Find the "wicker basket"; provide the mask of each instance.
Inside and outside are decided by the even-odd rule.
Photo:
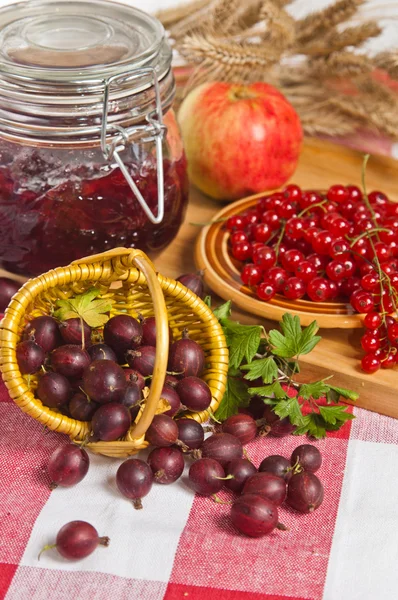
[[[70,297],[82,293],[94,285],[102,291],[100,297],[113,299],[112,315],[126,313],[132,315],[155,316],[157,327],[157,341],[154,374],[149,394],[144,407],[123,440],[112,442],[99,442],[86,444],[93,452],[115,457],[127,457],[146,447],[145,433],[158,409],[161,392],[165,379],[168,356],[168,324],[172,329],[175,339],[181,337],[182,331],[187,326],[191,338],[200,343],[206,355],[206,364],[203,378],[211,388],[212,398],[210,408],[213,412],[218,406],[224,394],[228,367],[228,351],[222,330],[215,316],[204,302],[179,282],[156,273],[153,264],[142,251],[119,248],[81,259],[66,267],[59,267],[25,283],[10,302],[0,327],[0,367],[3,379],[13,400],[20,408],[50,429],[66,434],[76,442],[84,440],[90,432],[90,423],[75,420],[43,405],[28,388],[27,379],[20,374],[16,358],[16,345],[27,322],[38,315],[49,314],[57,299]],[[209,411],[185,414],[203,423],[208,417]]]

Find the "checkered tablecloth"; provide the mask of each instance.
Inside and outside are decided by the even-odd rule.
[[[66,437],[46,430],[12,403],[1,383],[0,395],[0,598],[8,600],[248,600],[390,600],[398,597],[398,487],[397,476],[398,454],[398,421],[359,409],[354,409],[356,418],[340,431],[316,443],[325,458],[319,473],[325,487],[325,501],[313,515],[301,515],[287,508],[280,509],[280,520],[289,528],[286,532],[278,531],[259,539],[246,538],[233,530],[228,517],[230,507],[193,494],[183,479],[170,486],[155,485],[143,501],[144,509],[138,512],[116,491],[115,474],[121,461],[92,455],[89,473],[78,486],[50,491],[45,465],[53,449],[68,442]],[[37,558],[40,549],[53,541],[58,530],[65,523],[76,519],[87,520],[112,540],[108,548],[99,548],[87,559],[69,563],[52,550]],[[286,438],[259,438],[247,446],[248,454],[257,467],[264,456],[278,453],[286,456],[305,439],[290,436]]]

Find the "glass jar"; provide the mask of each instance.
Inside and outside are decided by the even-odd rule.
[[[35,275],[78,258],[119,246],[140,248],[153,256],[169,244],[177,233],[184,216],[188,196],[185,155],[172,107],[175,89],[174,78],[171,69],[171,50],[161,25],[157,20],[132,7],[101,0],[41,0],[14,4],[0,9],[0,263],[6,270],[27,275]]]

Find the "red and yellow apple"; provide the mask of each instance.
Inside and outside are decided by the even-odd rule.
[[[181,129],[188,161],[188,171],[191,182],[207,195],[222,200],[229,200],[280,187],[291,177],[296,168],[303,136],[300,120],[293,107],[279,91],[270,85],[263,83],[240,85],[216,82],[203,84],[190,92],[183,101],[178,114],[178,121]]]

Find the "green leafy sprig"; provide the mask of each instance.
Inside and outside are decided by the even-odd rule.
[[[96,299],[100,293],[99,289],[92,287],[84,293],[76,296],[73,298],[64,300],[60,299],[56,302],[57,309],[54,313],[54,317],[62,321],[74,318],[80,318],[92,328],[97,328],[103,326],[109,319],[109,312],[112,308],[112,301],[109,299]]]
[[[280,418],[288,417],[291,423],[296,426],[295,435],[301,435],[306,433],[315,438],[325,437],[327,431],[337,430],[347,421],[353,418],[347,406],[338,404],[341,397],[353,401],[358,398],[358,394],[350,390],[332,385],[329,378],[309,383],[298,383],[293,376],[299,372],[299,357],[311,352],[321,339],[316,321],[302,330],[299,318],[288,313],[284,314],[280,326],[281,331],[274,329],[266,333],[261,326],[243,325],[231,320],[231,302],[229,301],[213,311],[222,326],[230,353],[230,360],[226,392],[215,414],[216,418],[221,421],[238,412],[239,408],[248,406],[251,396],[260,396]],[[317,401],[326,398],[326,406]],[[251,382],[256,383],[250,387]]]

